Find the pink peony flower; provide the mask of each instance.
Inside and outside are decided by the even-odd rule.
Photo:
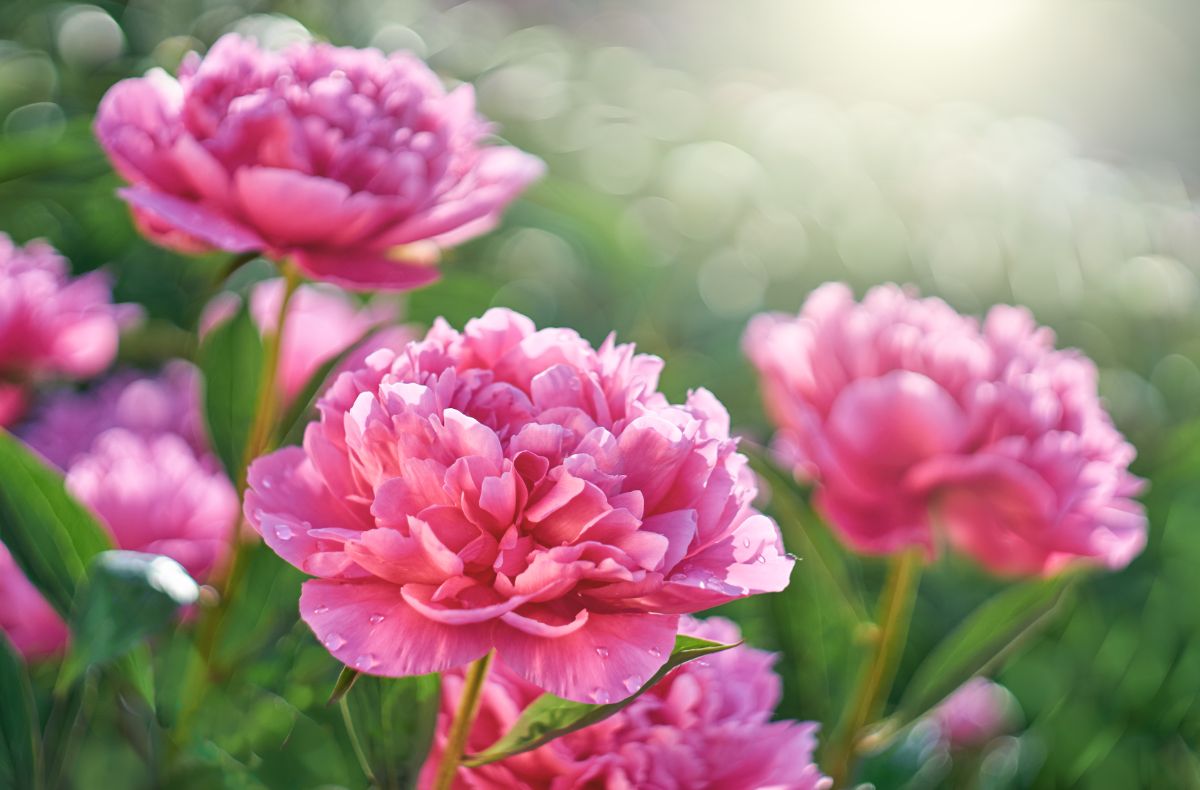
[[[42,596],[17,565],[4,545],[0,543],[0,629],[19,653],[30,661],[52,656],[58,653],[65,647],[68,636],[67,627],[57,613]]]
[[[775,447],[800,477],[817,482],[816,505],[851,546],[866,553],[889,553],[916,545],[934,556],[941,538],[999,574],[1051,574],[1077,558],[1121,568],[1144,548],[1147,520],[1135,497],[1143,484],[1127,470],[1136,453],[1112,425],[1096,393],[1096,367],[1076,350],[1055,351],[1052,331],[1038,327],[1027,310],[1005,306],[993,307],[982,326],[936,299],[920,299],[894,285],[875,288],[858,304],[846,286],[831,283],[812,293],[798,316],[760,315],[751,321],[744,340],[745,351],[760,372],[767,411],[779,429]]]
[[[278,376],[280,395],[288,403],[298,395],[312,376],[325,364],[358,341],[364,342],[339,366],[339,370],[361,367],[367,355],[381,348],[399,349],[416,337],[408,327],[393,325],[365,337],[370,330],[398,317],[396,306],[376,299],[362,306],[346,294],[329,285],[301,285],[289,302],[284,336],[281,343]],[[251,314],[261,332],[274,331],[277,325],[284,284],[283,279],[274,279],[255,285],[250,298]],[[235,294],[227,293],[219,296],[208,305],[201,319],[201,333],[205,334],[236,311],[240,300]]]
[[[131,307],[113,305],[106,276],[98,271],[72,279],[66,261],[44,242],[32,242],[22,248],[15,245],[6,234],[0,233],[0,426],[12,424],[20,418],[28,401],[28,384],[56,376],[79,378],[95,375],[107,367],[116,355],[120,326],[136,313]]]
[[[181,437],[198,457],[210,456],[210,451],[201,411],[201,383],[199,373],[190,363],[177,360],[167,363],[158,376],[146,377],[129,370],[112,376],[85,392],[62,391],[45,397],[31,420],[16,431],[22,439],[58,468],[67,470],[80,455],[90,452],[99,436],[110,429],[119,428],[145,436],[169,433]]]
[[[772,670],[776,656],[744,645],[680,667],[617,715],[524,754],[478,768],[458,770],[454,787],[480,790],[522,787],[561,790],[584,787],[681,789],[690,788],[824,790],[832,785],[813,762],[817,724],[769,720],[781,694],[781,682]],[[468,740],[468,751],[482,751],[508,731],[519,715],[542,692],[504,667],[492,671],[484,688],[480,710]],[[463,686],[462,672],[444,675],[438,730],[430,757],[423,768],[420,786],[429,787],[438,767]],[[682,632],[728,644],[741,638],[736,624],[717,617],[701,622],[685,616],[681,620]]]
[[[238,517],[238,500],[234,490],[208,446],[200,416],[198,372],[187,362],[173,361],[156,377],[141,377],[128,373],[116,375],[87,393],[62,393],[48,400],[35,419],[20,432],[22,439],[65,473],[67,488],[99,517],[120,548],[169,555],[201,581],[220,564]]]
[[[749,508],[756,486],[728,433],[728,416],[708,391],[693,391],[684,405],[672,405],[656,390],[661,361],[607,341],[597,351],[570,329],[536,330],[528,318],[498,308],[471,322],[461,334],[439,320],[423,341],[373,354],[362,369],[340,375],[318,403],[321,420],[308,426],[303,448],[285,448],[251,464],[246,516],[276,553],[317,579],[305,582],[300,613],[326,647],[342,662],[374,674],[396,676],[428,673],[463,665],[495,649],[500,661],[529,682],[567,698],[600,702],[625,697],[664,664],[672,648],[679,615],[786,586],[794,562],[784,554],[775,523]]]
[[[1003,687],[985,678],[977,677],[968,681],[930,713],[930,719],[948,744],[954,748],[971,748],[983,745],[994,738],[1011,730],[1018,715],[1017,705],[1011,693]]]
[[[227,34],[202,58],[192,53],[180,66],[178,81],[160,70],[116,84],[101,101],[94,130],[128,187],[121,191],[143,232],[159,244],[185,252],[213,249],[288,257],[309,276],[353,288],[410,289],[435,280],[437,250],[478,236],[495,225],[504,208],[544,170],[541,161],[511,147],[482,145],[492,127],[476,115],[473,90],[466,85],[447,93],[435,75],[413,56],[300,42],[279,54],[262,50],[252,41]]]

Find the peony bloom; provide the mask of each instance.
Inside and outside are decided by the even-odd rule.
[[[275,259],[289,258],[310,277],[360,289],[410,289],[435,280],[437,251],[477,236],[494,227],[506,205],[543,172],[541,161],[512,147],[483,145],[492,128],[476,114],[473,90],[466,85],[447,93],[435,75],[413,56],[301,42],[280,53],[263,51],[252,41],[227,34],[202,58],[193,53],[180,65],[178,81],[160,70],[116,84],[100,103],[94,131],[119,172],[132,185],[121,191],[142,231],[159,244],[182,251],[261,252]]]
[[[60,652],[67,642],[68,632],[65,623],[19,568],[4,545],[0,542],[0,629],[20,654],[30,660],[50,657]]]
[[[934,710],[929,717],[947,744],[954,748],[971,748],[983,745],[994,738],[1011,730],[1018,715],[1018,709],[1014,698],[1007,689],[985,678],[976,677],[964,684]]]
[[[626,697],[664,664],[673,646],[679,616],[743,596],[785,588],[793,563],[783,552],[776,524],[749,508],[756,486],[728,433],[728,415],[710,393],[696,390],[683,405],[672,405],[656,390],[661,361],[607,341],[597,351],[570,329],[536,330],[528,318],[498,308],[469,323],[461,334],[439,320],[423,341],[372,354],[361,369],[341,374],[319,402],[320,422],[308,425],[303,448],[284,448],[251,464],[245,515],[277,554],[318,579],[306,581],[300,601],[301,616],[340,661],[373,674],[395,676],[429,673],[463,665],[495,649],[500,662],[537,687],[580,701],[606,701]]]
[[[279,391],[284,402],[289,402],[299,394],[312,376],[325,364],[359,341],[364,341],[341,365],[340,370],[361,367],[366,357],[379,348],[400,348],[415,337],[407,327],[393,325],[365,337],[372,329],[399,317],[395,306],[379,300],[361,306],[348,295],[332,287],[318,284],[300,286],[289,302],[284,335],[281,342],[278,376]],[[255,285],[250,298],[250,312],[261,332],[274,331],[277,325],[284,284],[283,279],[274,279]],[[227,293],[219,296],[208,305],[201,319],[201,334],[205,333],[236,311],[239,301],[235,294]]]
[[[454,787],[480,790],[522,787],[555,790],[584,787],[680,789],[689,788],[824,790],[832,785],[813,762],[817,724],[769,720],[781,694],[781,682],[772,669],[776,656],[744,645],[680,667],[618,714],[525,754],[477,768],[459,770]],[[490,674],[468,744],[468,751],[482,751],[507,732],[520,714],[542,691],[503,667]],[[464,683],[461,671],[444,675],[437,735],[419,785],[431,786]],[[686,616],[680,621],[684,633],[730,644],[742,638],[735,623],[719,618],[698,621]]]
[[[67,262],[44,242],[32,242],[23,247],[16,246],[6,234],[0,233],[0,426],[12,424],[23,414],[28,401],[28,384],[56,376],[81,378],[95,375],[105,369],[116,356],[120,326],[135,314],[130,307],[112,305],[110,288],[104,274],[98,271],[71,279]]]
[[[752,320],[743,342],[747,354],[760,373],[767,411],[779,430],[775,447],[800,477],[815,480],[817,507],[851,546],[866,553],[888,553],[919,546],[932,556],[943,540],[1000,574],[1049,574],[1078,559],[1121,568],[1142,550],[1146,537],[1146,518],[1135,499],[1143,483],[1127,471],[1135,452],[1113,426],[1096,393],[1097,370],[1087,358],[1074,350],[1056,351],[1052,331],[1038,327],[1027,310],[995,306],[981,325],[935,298],[919,299],[895,285],[873,288],[859,304],[844,285],[829,284],[812,293],[798,316],[761,315]]]

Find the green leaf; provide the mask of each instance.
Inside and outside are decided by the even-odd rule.
[[[346,665],[341,671],[329,698],[327,704],[332,704],[340,701],[355,684],[359,677],[360,673],[356,670]]]
[[[358,676],[349,692],[341,700],[345,724],[365,773],[374,786],[387,790],[413,787],[432,743],[440,702],[440,677],[436,674],[401,678],[383,678],[366,675]]]
[[[1,632],[0,635],[0,743],[0,787],[38,788],[42,786],[40,753],[37,737],[38,722],[32,689],[23,662]]]
[[[1073,587],[1075,575],[1063,574],[1051,579],[1031,581],[1006,589],[985,602],[973,612],[931,652],[914,673],[893,716],[887,722],[887,731],[894,732],[926,713],[972,677],[987,671],[1010,654],[1024,638],[1051,619]]]
[[[309,378],[303,387],[288,405],[286,412],[280,420],[276,434],[279,440],[277,446],[300,444],[314,401],[332,372],[338,367],[364,342],[375,332],[378,327],[371,327],[339,353],[319,367]]]
[[[607,719],[630,704],[660,681],[673,669],[687,662],[736,647],[739,643],[723,644],[685,635],[678,635],[671,656],[663,667],[633,695],[617,702],[606,704],[590,704],[567,700],[548,693],[539,697],[525,710],[507,733],[484,751],[464,758],[463,766],[479,766],[535,749],[557,738]]]
[[[180,607],[195,603],[199,596],[199,587],[178,562],[165,556],[128,551],[107,551],[98,555],[92,563],[85,583],[80,586],[70,622],[72,635],[71,648],[60,676],[60,684],[71,682],[90,666],[103,665],[124,656],[144,639],[173,621]],[[135,685],[145,694],[154,681],[135,677]],[[130,669],[139,673],[136,656],[129,664]]]
[[[0,538],[24,573],[63,618],[69,615],[77,584],[84,575],[87,564],[95,555],[112,547],[107,534],[90,512],[66,491],[62,476],[40,460],[17,439],[0,429]]]
[[[197,359],[205,381],[204,410],[212,445],[231,479],[240,480],[255,410],[264,352],[261,336],[244,302],[234,317],[220,324],[210,332],[201,345]]]

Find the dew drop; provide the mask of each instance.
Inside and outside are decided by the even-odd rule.
[[[376,666],[377,662],[374,656],[370,654],[364,654],[357,657],[354,662],[355,669],[364,670],[368,670]]]
[[[743,541],[743,547],[748,548],[750,547],[751,543],[749,538],[744,538]]]
[[[369,620],[370,624],[377,625],[384,621],[385,617],[383,614],[377,614],[370,615]]]
[[[686,575],[682,573],[677,573],[672,575],[669,579],[669,581],[674,582],[681,582],[686,579]]]
[[[289,541],[294,535],[292,528],[286,525],[279,525],[275,527],[275,534],[278,539],[282,541]]]
[[[270,489],[273,485],[273,481],[268,477],[264,477],[261,482],[263,489]]]
[[[254,520],[261,522],[265,514],[262,508],[256,508],[253,513]]]
[[[699,589],[704,590],[708,588],[707,582],[703,580],[700,580],[697,585]]]
[[[607,658],[609,655],[609,650],[605,647],[596,647],[595,651],[599,657],[603,658]]]
[[[795,561],[799,561],[802,559],[797,555],[793,553],[789,552],[785,556],[790,560]]]
[[[324,640],[324,644],[326,648],[332,651],[338,650],[346,644],[346,641],[343,637],[336,633],[330,633]]]
[[[660,658],[662,656],[662,652],[659,648],[655,647],[650,647],[648,653],[656,658]]]
[[[597,687],[592,691],[592,697],[595,703],[600,704],[607,704],[610,700],[610,696],[607,691]]]
[[[766,555],[760,554],[757,558],[757,562],[761,564],[765,564],[767,561]]]
[[[710,662],[705,659],[698,659],[694,661],[695,665],[699,667],[710,667]]]
[[[327,613],[330,607],[322,605],[315,608],[312,612],[316,615],[321,615]]]

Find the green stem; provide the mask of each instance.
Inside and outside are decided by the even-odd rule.
[[[873,641],[873,649],[853,695],[847,718],[831,743],[828,754],[829,773],[836,788],[844,787],[853,775],[860,738],[867,726],[877,720],[890,692],[906,641],[922,565],[920,550],[911,550],[892,558],[884,588],[880,595],[877,621],[879,629]]]
[[[457,711],[449,733],[446,745],[434,784],[434,790],[450,790],[454,777],[464,755],[471,727],[479,708],[483,686],[494,654],[490,652],[482,658],[471,664],[467,671],[464,687]]]
[[[380,784],[375,776],[357,733],[347,699],[344,695],[339,701],[344,724],[356,758],[368,781],[373,786]]]
[[[201,661],[192,661],[185,685],[180,719],[179,736],[184,739],[189,732],[190,721],[201,705],[203,687],[218,674],[214,664],[214,655],[220,631],[247,566],[246,552],[251,544],[241,540],[240,522],[230,533],[230,567],[219,587],[219,596],[216,606],[205,613],[197,627],[197,648]],[[293,267],[284,261],[280,264],[285,280],[285,288],[274,330],[263,334],[264,352],[253,422],[251,426],[241,470],[236,481],[239,501],[244,498],[246,486],[246,471],[250,462],[268,449],[273,433],[279,399],[277,392],[278,366],[288,307],[301,279]]]

